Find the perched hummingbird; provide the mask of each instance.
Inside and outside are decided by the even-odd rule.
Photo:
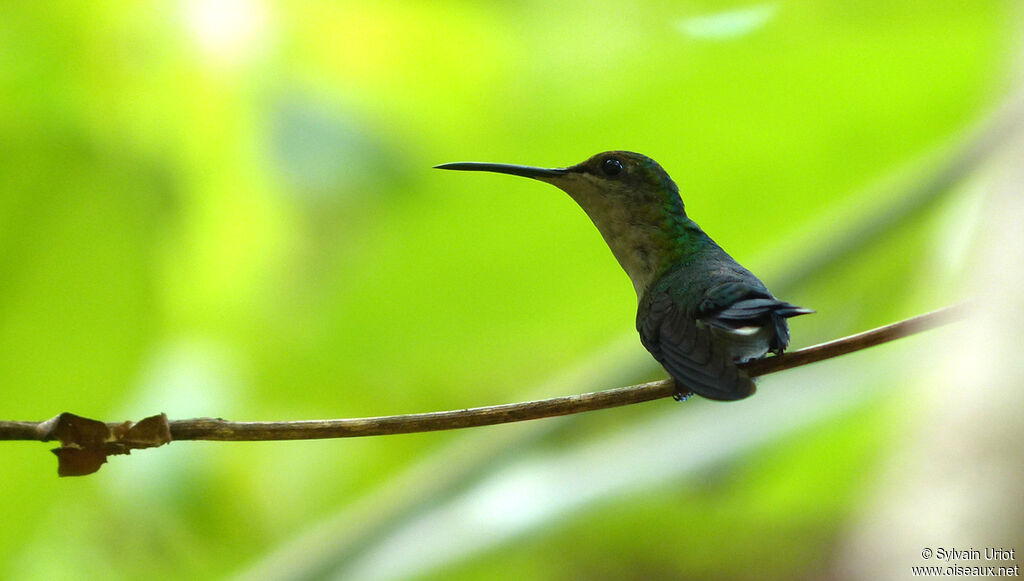
[[[641,154],[624,151],[603,152],[571,167],[550,169],[518,165],[472,162],[447,163],[435,167],[441,169],[496,172],[532,178],[554,185],[569,194],[592,220],[632,282],[638,298],[637,328],[643,345],[676,381],[676,399],[687,398],[693,392],[713,400],[738,400],[752,395],[756,385],[734,364],[764,357],[769,351],[779,355],[789,344],[788,317],[814,312],[775,298],[758,278],[732,258],[687,216],[677,186],[657,162]]]

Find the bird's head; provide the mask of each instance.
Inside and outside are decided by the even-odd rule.
[[[593,221],[621,265],[630,277],[638,296],[642,296],[654,279],[662,273],[678,254],[685,238],[686,216],[676,185],[658,163],[644,155],[625,151],[609,151],[595,155],[581,163],[566,168],[545,168],[517,165],[474,162],[462,162],[439,165],[439,169],[494,172],[526,177],[549,183],[568,193]]]
[[[666,206],[670,210],[683,210],[677,187],[662,167],[654,160],[642,154],[626,151],[609,151],[597,154],[578,164],[563,168],[547,168],[508,164],[476,162],[461,162],[438,165],[438,169],[494,172],[527,177],[552,184],[566,192],[590,214],[594,211],[607,211],[621,206],[637,208],[641,206]]]

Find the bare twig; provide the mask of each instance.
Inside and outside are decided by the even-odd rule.
[[[105,423],[65,413],[43,422],[22,422],[0,421],[0,440],[16,440],[61,441],[62,447],[55,450],[60,460],[59,474],[64,475],[88,474],[98,469],[110,454],[126,454],[135,449],[159,446],[172,440],[254,441],[340,438],[446,430],[500,424],[572,414],[644,402],[672,396],[676,390],[674,382],[669,379],[608,390],[533,401],[448,411],[349,419],[267,422],[236,422],[213,418],[202,418],[168,421],[162,414],[134,423]],[[850,353],[949,323],[964,316],[964,305],[956,305],[838,340],[741,365],[752,378]]]
[[[232,441],[336,438],[411,433],[476,427],[552,417],[639,403],[673,396],[677,389],[671,378],[647,383],[595,392],[533,401],[436,412],[350,419],[272,422],[236,422],[206,418],[170,421],[171,436],[177,440],[213,440]],[[955,305],[865,332],[781,355],[751,362],[741,366],[753,378],[846,354],[900,338],[948,323],[964,315],[964,305]]]

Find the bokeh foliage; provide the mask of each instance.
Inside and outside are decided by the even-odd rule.
[[[0,369],[3,419],[43,419],[64,410],[113,421],[164,412],[173,418],[204,415],[253,420],[374,415],[464,407],[579,391],[583,385],[540,384],[631,332],[636,298],[593,227],[564,194],[526,179],[432,172],[433,164],[468,159],[566,166],[604,149],[639,150],[659,160],[678,181],[690,214],[730,252],[775,286],[789,267],[807,258],[863,213],[891,202],[873,186],[952,140],[1002,96],[1015,15],[1010,2],[917,1],[549,3],[264,2],[257,0],[6,4],[0,10]],[[56,481],[53,460],[36,444],[4,444],[0,574],[15,579],[217,577],[247,569],[331,516],[394,485],[396,476],[448,445],[473,446],[529,428],[503,427],[463,433],[279,444],[178,444],[117,459],[89,479]],[[862,498],[907,401],[891,394],[908,378],[884,378],[894,359],[862,355],[846,380],[889,386],[879,400],[775,440],[768,451],[736,453],[720,465],[596,502],[426,574],[447,579],[516,574],[522,578],[811,578],[829,565],[831,541]],[[958,298],[952,230],[971,226],[954,218],[974,194],[961,191],[812,279],[789,286],[785,298],[820,311],[793,326],[798,347],[920,312]],[[555,451],[627,431],[671,404],[665,402],[567,420],[549,433],[494,447],[496,459],[527,450]],[[635,344],[625,357],[640,363],[587,389],[659,376]],[[497,459],[440,488],[447,499],[499,472]],[[386,523],[362,516],[368,528],[402,528],[402,511]],[[689,409],[714,405],[695,401],[670,409],[685,424]],[[771,398],[786,376],[767,382],[756,398]],[[338,558],[323,570],[338,573],[352,557]],[[636,454],[658,454],[655,442]]]

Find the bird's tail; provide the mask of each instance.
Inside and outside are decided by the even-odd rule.
[[[794,305],[790,303],[782,301],[778,301],[772,306],[771,317],[776,333],[775,341],[771,346],[771,351],[777,354],[781,354],[789,342],[790,337],[788,324],[786,320],[791,317],[802,315],[815,313],[816,311]]]

